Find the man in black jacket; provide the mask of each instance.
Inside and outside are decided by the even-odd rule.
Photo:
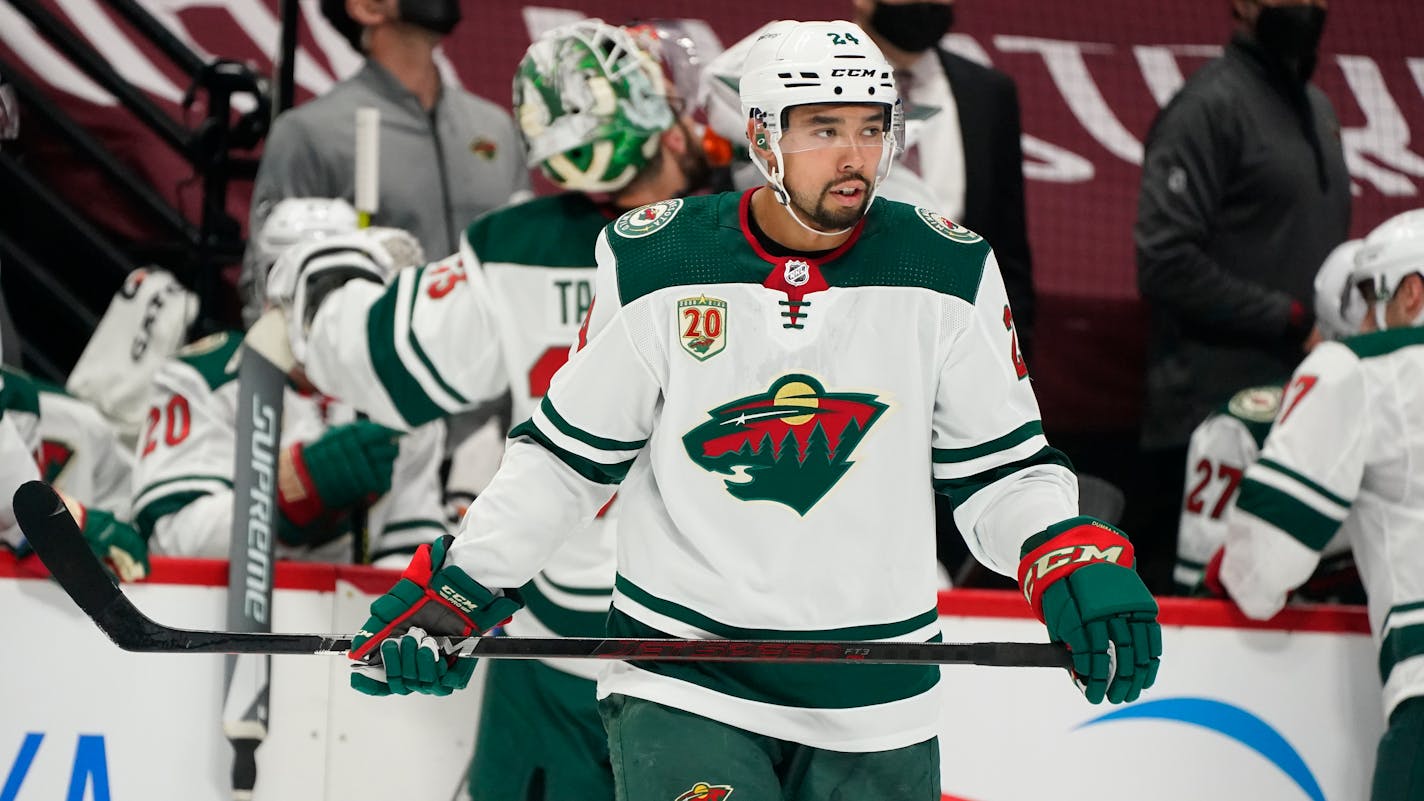
[[[866,31],[896,70],[896,78],[906,105],[907,150],[896,170],[910,170],[923,179],[936,210],[986,238],[999,260],[1022,350],[1031,365],[1033,320],[1035,309],[1030,250],[1026,230],[1020,118],[1016,86],[1010,76],[937,47],[953,23],[953,0],[908,3],[901,0],[853,0],[856,22]]]
[[[1325,0],[1230,0],[1237,28],[1224,54],[1197,71],[1158,116],[1147,137],[1137,221],[1134,230],[1139,289],[1151,308],[1142,443],[1146,462],[1141,496],[1151,519],[1134,530],[1154,532],[1155,541],[1137,545],[1149,586],[1164,586],[1152,565],[1173,553],[1178,506],[1183,495],[1186,446],[1194,426],[1243,387],[1277,382],[1289,375],[1314,334],[1311,280],[1328,253],[1347,236],[1351,197],[1336,115],[1325,95],[1309,82],[1325,17]]]

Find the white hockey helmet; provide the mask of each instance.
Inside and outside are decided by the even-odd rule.
[[[358,213],[348,201],[339,198],[291,197],[282,199],[274,205],[258,231],[254,234],[252,251],[256,267],[263,273],[268,272],[284,250],[300,242],[352,231],[358,228]]]
[[[1364,318],[1368,310],[1363,298],[1352,280],[1356,256],[1364,241],[1357,239],[1345,241],[1332,250],[1322,264],[1314,279],[1314,306],[1317,324],[1323,337],[1330,340],[1339,340],[1359,333]]]
[[[351,280],[359,279],[384,284],[399,270],[424,263],[423,252],[417,240],[402,228],[370,227],[305,240],[285,249],[271,268],[266,287],[268,302],[286,310],[290,348],[298,362],[305,364],[307,334],[318,309],[328,294]]]
[[[789,208],[789,196],[785,188],[782,138],[786,133],[787,111],[798,105],[872,103],[884,107],[885,117],[881,152],[873,185],[869,188],[867,208],[892,165],[897,144],[903,140],[903,113],[893,75],[893,68],[862,28],[848,21],[781,21],[766,27],[749,49],[738,85],[743,117],[757,124],[755,144],[777,156],[774,170],[751,148],[752,159],[776,192],[777,200]]]
[[[1366,236],[1356,256],[1352,282],[1362,293],[1367,304],[1373,305],[1376,322],[1381,329],[1385,328],[1385,305],[1406,277],[1413,274],[1424,274],[1424,209],[1416,209],[1401,213],[1383,222]]]

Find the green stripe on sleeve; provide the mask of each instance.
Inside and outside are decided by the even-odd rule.
[[[1424,623],[1395,628],[1389,631],[1381,643],[1379,659],[1379,672],[1382,683],[1387,682],[1390,674],[1397,664],[1409,658],[1424,655]]]
[[[145,541],[151,539],[157,522],[161,519],[177,512],[191,503],[212,493],[194,490],[176,493],[161,497],[144,505],[134,516],[134,524]]]
[[[412,292],[408,317],[413,322],[407,331],[408,342],[416,356],[425,367],[429,374],[442,389],[459,403],[466,406],[470,402],[459,392],[445,381],[440,372],[429,358],[421,346],[414,330],[415,306],[420,294],[420,274],[416,274],[415,279],[415,286]]]
[[[940,672],[938,665],[877,665],[686,662],[629,662],[637,669],[697,685],[737,698],[795,708],[847,709],[891,702],[913,697],[931,690],[939,680]],[[614,607],[608,619],[608,637],[667,638],[671,636],[644,624]],[[936,632],[929,642],[942,642],[942,636]]]
[[[396,306],[400,285],[398,276],[397,283],[390,286],[372,306],[367,317],[367,336],[369,355],[375,372],[398,412],[408,425],[415,426],[446,416],[446,412],[425,392],[416,378],[402,362],[395,345],[396,329]],[[412,278],[417,290],[423,270],[422,266]]]
[[[953,463],[967,461],[1008,449],[1018,445],[1035,436],[1044,434],[1041,421],[1035,420],[1024,424],[1008,434],[978,445],[964,448],[933,448],[933,462],[938,463]]]
[[[1273,460],[1265,458],[1260,458],[1257,463],[1297,482],[1318,494],[1322,497],[1347,509],[1352,505],[1352,501],[1335,494],[1329,490],[1300,473]]]
[[[510,430],[510,438],[525,436],[549,451],[585,479],[599,484],[616,485],[624,479],[634,460],[630,459],[619,463],[607,464],[593,461],[564,449],[557,445],[529,419]]]
[[[1312,550],[1321,551],[1339,527],[1340,522],[1320,513],[1307,504],[1280,490],[1248,477],[1241,482],[1237,505],[1241,510],[1250,513],[1290,535]]]
[[[532,613],[537,619],[558,636],[569,637],[605,637],[607,621],[607,611],[594,612],[571,609],[555,602],[542,592],[532,580],[520,588],[520,596],[526,608],[521,613]]]
[[[1072,472],[1072,464],[1065,454],[1050,446],[1046,446],[1028,458],[1013,462],[967,477],[952,479],[933,479],[933,486],[936,491],[948,497],[956,508],[970,499],[974,494],[998,481],[1024,469],[1039,466],[1058,465]]]
[[[639,450],[645,446],[647,440],[622,441],[595,436],[575,426],[564,419],[555,409],[549,398],[545,396],[541,403],[541,410],[554,426],[562,433],[585,444],[597,449],[607,451],[634,451]]]

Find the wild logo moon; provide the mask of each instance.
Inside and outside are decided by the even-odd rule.
[[[830,490],[851,467],[850,454],[888,407],[873,394],[827,392],[817,379],[800,373],[777,378],[767,392],[734,400],[710,411],[708,420],[687,433],[682,440],[689,455],[698,466],[715,473],[735,475],[737,467],[745,468],[746,481],[726,480],[726,489],[739,500],[766,500],[784,504],[803,516]]]

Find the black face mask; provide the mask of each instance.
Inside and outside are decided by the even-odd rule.
[[[1302,82],[1308,81],[1316,66],[1317,48],[1321,38],[1327,10],[1316,6],[1290,6],[1267,6],[1260,9],[1255,25],[1255,37],[1260,46],[1291,74]]]
[[[442,35],[449,34],[461,19],[460,0],[398,0],[398,15],[400,20]]]
[[[877,2],[869,21],[870,26],[890,45],[902,51],[916,53],[924,51],[934,46],[953,27],[953,4],[926,2],[916,2],[901,4],[889,4]]]

